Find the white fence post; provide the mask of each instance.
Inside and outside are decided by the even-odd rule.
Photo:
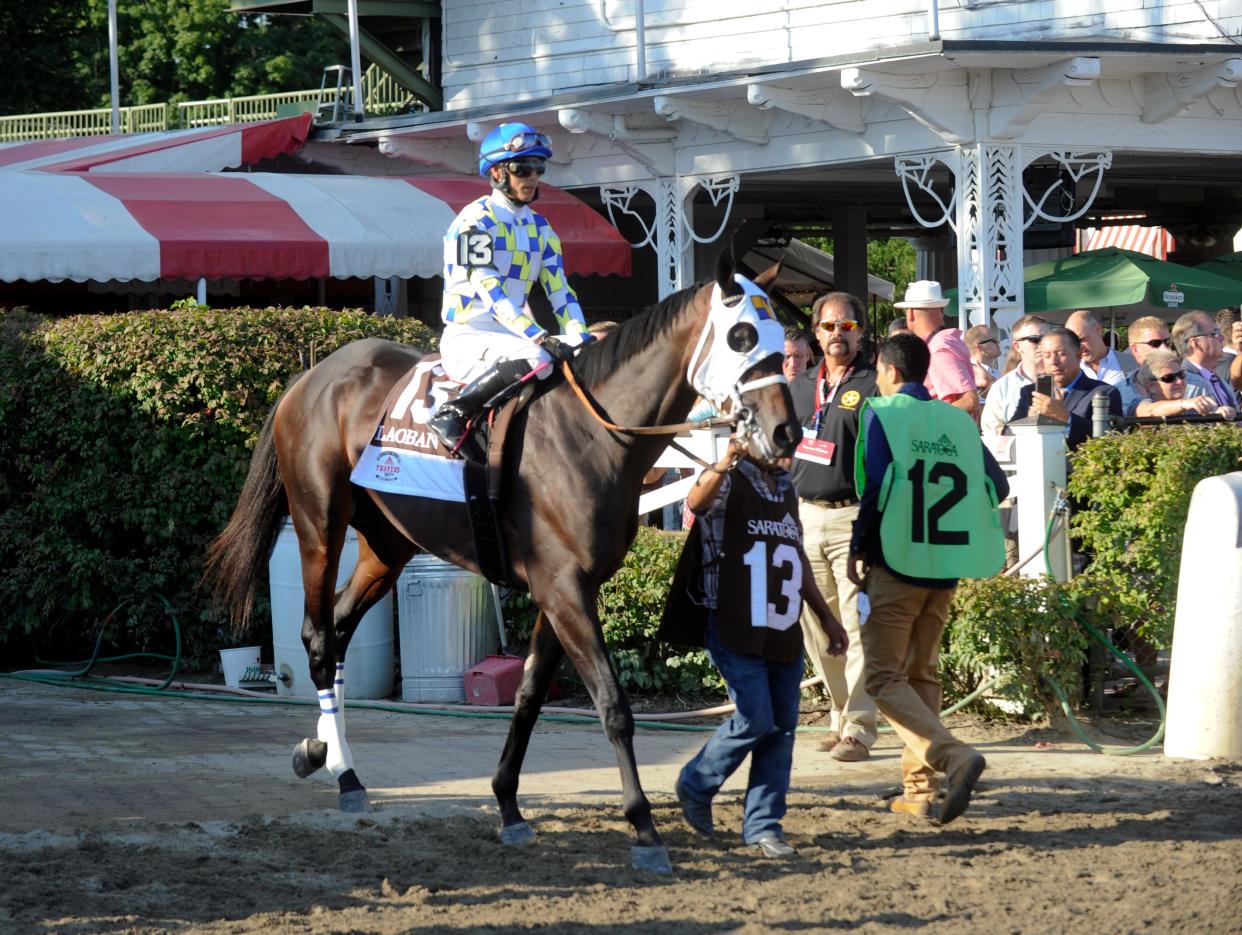
[[[640,495],[638,511],[640,516],[685,499],[696,481],[701,470],[701,466],[683,454],[670,447],[663,452],[654,466],[666,468],[689,468],[694,470],[693,475]],[[687,435],[677,436],[677,442],[708,463],[715,463],[723,454],[728,445],[729,431],[727,427],[710,430],[693,430]]]
[[[1066,453],[1064,424],[1038,415],[1008,423],[1015,437],[1014,450],[1017,472],[1011,480],[1011,494],[1015,497],[1018,517],[1019,553],[1023,558],[1042,546],[1046,528],[1059,491],[1066,487]],[[1048,565],[1057,581],[1069,580],[1068,530],[1061,530],[1049,544]],[[1027,563],[1021,573],[1026,576],[1037,577],[1045,573],[1045,563],[1037,559]]]

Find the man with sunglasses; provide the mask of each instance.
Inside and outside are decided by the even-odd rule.
[[[1150,395],[1138,383],[1135,378],[1140,367],[1144,364],[1151,353],[1158,350],[1171,350],[1172,344],[1167,325],[1160,319],[1154,316],[1145,316],[1134,321],[1128,328],[1129,352],[1134,362],[1134,367],[1128,368],[1125,382],[1118,386],[1124,414],[1128,418],[1136,415],[1140,404],[1150,399]]]
[[[1017,408],[1020,392],[1023,387],[1034,383],[1035,377],[1042,373],[1042,364],[1038,348],[1043,335],[1049,327],[1044,319],[1034,315],[1026,315],[1018,320],[1011,329],[1012,341],[1011,353],[1016,353],[1017,364],[993,384],[987,395],[980,423],[982,435],[999,435],[1004,433],[1006,425]]]
[[[457,450],[471,420],[489,399],[514,383],[534,376],[542,380],[551,373],[553,360],[567,359],[588,335],[581,308],[564,272],[560,241],[546,219],[529,207],[538,196],[539,180],[552,153],[548,136],[522,123],[506,123],[489,132],[480,145],[479,173],[490,180],[493,192],[466,205],[451,224],[444,241],[444,285],[442,315],[445,326],[440,345],[444,369],[451,378],[467,384],[456,399],[442,404],[428,424],[448,448]],[[563,335],[551,335],[534,321],[526,301],[536,279],[546,293]]]
[[[1218,377],[1215,370],[1222,357],[1224,342],[1222,334],[1213,317],[1202,311],[1190,311],[1181,316],[1174,325],[1172,333],[1175,348],[1183,357],[1187,378],[1187,387],[1198,385],[1221,406],[1238,409],[1238,401],[1233,389]]]
[[[875,370],[860,351],[866,310],[858,298],[846,292],[831,292],[815,300],[810,318],[815,336],[824,355],[820,365],[809,368],[789,383],[795,411],[803,428],[803,438],[794,455],[792,470],[804,533],[804,546],[816,584],[850,639],[844,656],[835,655],[817,619],[805,609],[801,619],[804,645],[829,694],[832,710],[828,734],[818,746],[840,762],[865,760],[877,737],[876,706],[865,690],[864,663],[859,632],[858,587],[848,578],[848,554],[852,526],[859,510],[854,473],[860,409],[864,400],[877,394]]]
[[[1236,392],[1242,389],[1242,358],[1238,357],[1239,341],[1242,336],[1242,318],[1238,309],[1226,307],[1218,311],[1215,320],[1224,340],[1224,346],[1221,360],[1216,369],[1216,373],[1221,380],[1232,387]]]

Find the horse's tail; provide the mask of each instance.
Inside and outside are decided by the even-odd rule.
[[[271,410],[261,431],[237,505],[227,525],[208,549],[202,582],[215,609],[227,615],[235,633],[242,634],[248,629],[260,578],[289,510],[287,497],[277,461],[274,437],[274,424],[279,402]]]

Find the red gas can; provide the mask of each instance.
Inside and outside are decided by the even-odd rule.
[[[492,706],[512,704],[523,673],[523,657],[491,655],[466,671],[463,677],[466,699],[469,704]]]

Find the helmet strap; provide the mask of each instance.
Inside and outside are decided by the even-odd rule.
[[[512,189],[509,171],[501,165],[490,167],[488,174],[492,187],[500,191],[514,204],[521,206],[529,205],[540,196],[537,188],[534,195],[529,201],[522,201],[518,199]],[[495,168],[500,168],[501,180],[497,181],[493,172]]]

